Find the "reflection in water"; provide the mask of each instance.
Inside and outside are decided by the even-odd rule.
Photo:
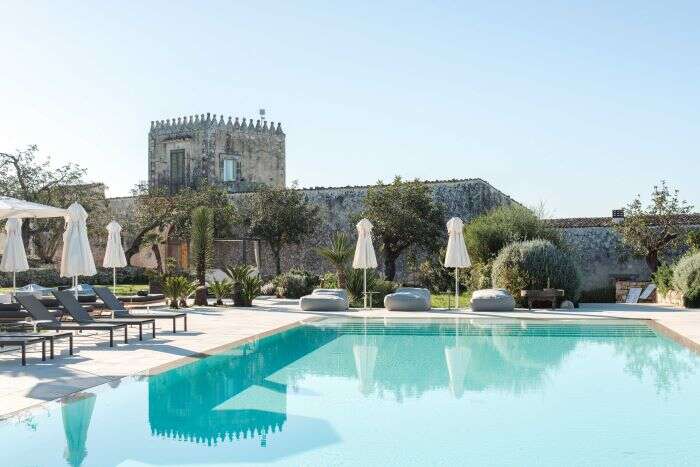
[[[149,422],[153,434],[200,443],[213,444],[227,440],[258,436],[263,447],[267,442],[267,433],[281,430],[287,418],[286,409],[287,384],[278,383],[267,379],[272,374],[335,338],[337,334],[330,330],[300,327],[259,341],[255,344],[241,347],[149,378]]]
[[[578,345],[613,345],[616,352],[625,358],[625,371],[639,377],[650,375],[661,391],[695,370],[696,363],[674,343],[657,337],[646,325],[541,323],[507,322],[487,323],[475,321],[391,323],[376,320],[362,321],[358,320],[334,322],[330,320],[299,327],[213,357],[149,378],[149,421],[152,433],[164,437],[212,445],[228,440],[257,437],[262,447],[268,443],[267,434],[283,430],[287,421],[287,388],[307,377],[337,377],[357,381],[357,390],[366,397],[383,398],[388,396],[399,402],[407,398],[418,398],[428,391],[447,391],[457,400],[466,392],[500,391],[516,395],[540,389]],[[73,448],[77,460],[81,451],[78,439]],[[328,426],[316,425],[320,431],[328,431]]]
[[[89,393],[77,393],[65,399],[61,402],[61,411],[64,431],[66,439],[66,447],[64,453],[64,457],[70,466],[76,467],[80,466],[83,462],[87,455],[87,449],[86,445],[88,432],[96,398],[95,394]]]

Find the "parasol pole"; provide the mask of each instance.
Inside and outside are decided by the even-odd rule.
[[[455,309],[459,309],[459,281],[458,277],[459,277],[458,273],[459,269],[458,267],[455,267]]]
[[[364,284],[363,288],[364,290],[364,308],[366,311],[367,307],[367,269],[365,268],[363,268],[364,272]]]

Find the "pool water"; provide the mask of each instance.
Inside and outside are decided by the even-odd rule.
[[[47,404],[25,415],[0,422],[2,466],[106,466],[267,464],[299,466],[363,465],[597,465],[697,465],[700,461],[700,380],[698,355],[658,334],[641,322],[556,322],[459,320],[407,321],[328,319],[304,325],[151,377],[133,377],[78,393],[63,401]]]

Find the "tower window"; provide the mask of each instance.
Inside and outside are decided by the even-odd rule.
[[[224,159],[223,164],[223,176],[222,178],[224,182],[228,182],[235,181],[236,177],[236,161],[233,159]]]
[[[174,150],[170,151],[170,186],[171,192],[177,192],[185,183],[185,152],[183,148],[179,150]]]

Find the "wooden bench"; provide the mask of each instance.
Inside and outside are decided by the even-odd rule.
[[[564,296],[564,290],[560,289],[544,289],[540,290],[521,290],[521,297],[527,299],[528,303],[528,308],[530,312],[532,309],[532,305],[534,301],[551,301],[552,305],[551,309],[554,310],[556,309],[556,303],[558,298]]]

